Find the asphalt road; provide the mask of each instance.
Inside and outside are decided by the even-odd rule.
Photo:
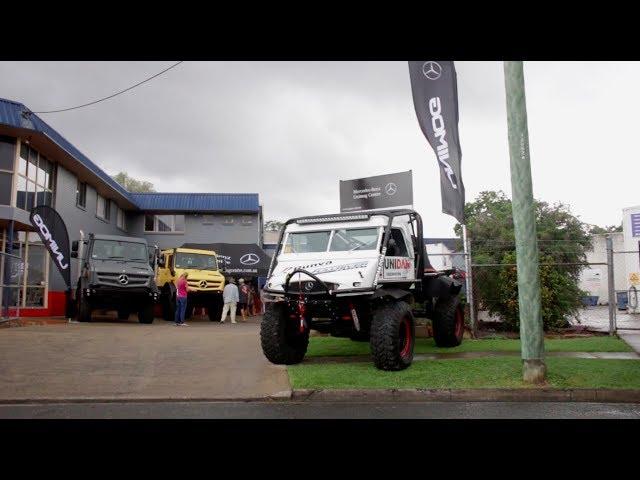
[[[640,419],[640,404],[544,402],[451,402],[371,403],[285,402],[281,401],[265,402],[157,402],[123,403],[70,403],[48,404],[0,404],[0,419],[222,419],[402,419],[636,419]]]

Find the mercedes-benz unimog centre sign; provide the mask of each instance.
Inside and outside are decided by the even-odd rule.
[[[412,171],[403,172],[356,179],[340,181],[340,212],[351,212],[364,210],[385,209],[397,207],[403,207],[412,208],[413,203],[412,180]]]

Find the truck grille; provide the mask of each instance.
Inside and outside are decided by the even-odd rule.
[[[106,272],[97,272],[97,277],[100,284],[121,287],[135,287],[144,286],[148,283],[149,276],[145,274],[125,274]],[[122,277],[126,275],[126,281]]]
[[[300,283],[302,284],[302,289],[303,293],[327,292],[319,282],[309,279],[311,280],[303,280],[302,282],[289,282],[289,292],[300,292]],[[331,290],[337,289],[338,285],[334,283],[326,282],[325,281],[325,285]]]
[[[220,290],[222,286],[220,281],[212,280],[188,280],[189,287],[196,289],[199,291],[209,291]]]

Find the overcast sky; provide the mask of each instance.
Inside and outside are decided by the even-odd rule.
[[[407,62],[185,62],[156,79],[122,95],[96,105],[68,112],[40,116],[110,175],[122,170],[153,183],[159,192],[258,192],[266,220],[339,211],[339,180],[413,169],[415,208],[423,215],[426,237],[453,236],[454,219],[442,213],[436,157],[421,132],[413,108]],[[640,64],[636,62],[525,62],[525,76],[534,195],[545,201],[567,203],[583,221],[603,226],[621,223],[621,208],[640,204],[640,159],[636,146],[640,131],[637,118],[640,107]],[[502,190],[511,195],[503,71],[501,62],[457,62],[462,172],[468,202],[482,190]],[[173,62],[0,62],[0,96],[21,102],[34,111],[64,108],[88,102],[128,87],[169,66]]]

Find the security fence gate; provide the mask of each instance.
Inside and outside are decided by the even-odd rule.
[[[559,328],[570,326],[583,326],[592,330],[614,333],[618,330],[640,330],[640,250],[624,250],[621,241],[614,246],[610,236],[595,235],[589,238],[538,239],[542,310],[546,327]],[[458,278],[464,281],[463,292],[467,302],[467,323],[475,334],[478,327],[496,326],[517,331],[519,325],[518,308],[516,249],[514,240],[481,240],[469,238],[465,253],[460,240],[458,251],[443,253],[429,253],[429,258],[436,269],[457,267],[461,271]]]
[[[610,240],[608,246],[610,252],[611,262],[608,276],[614,280],[609,282],[610,288],[609,292],[610,304],[611,328],[613,332],[620,330],[640,330],[640,240],[637,244],[638,250],[615,249]]]

